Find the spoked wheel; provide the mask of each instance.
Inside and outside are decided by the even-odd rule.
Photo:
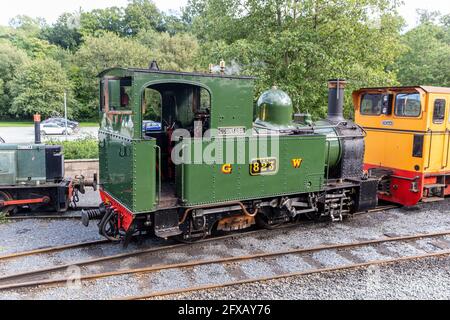
[[[6,215],[10,215],[16,208],[17,207],[13,205],[7,206],[2,205],[3,201],[8,201],[12,200],[12,196],[7,192],[3,191],[0,191],[0,214]]]

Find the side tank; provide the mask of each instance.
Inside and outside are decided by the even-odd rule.
[[[361,177],[363,174],[363,167],[365,140],[364,142],[365,133],[363,129],[352,121],[343,118],[344,92],[346,81],[342,79],[333,79],[328,82],[329,93],[328,100],[328,118],[315,123],[316,128],[314,132],[325,134],[327,137],[326,157],[327,161],[327,177],[330,179],[344,179],[354,177]]]

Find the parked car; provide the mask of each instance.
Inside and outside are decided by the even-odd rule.
[[[61,125],[65,127],[65,119],[63,118],[56,117],[52,118],[49,118],[42,122],[43,124],[48,123],[55,123]],[[72,130],[77,131],[79,128],[79,123],[75,121],[69,120],[67,120],[67,127],[70,127]]]
[[[55,122],[45,122],[40,125],[41,133],[43,135],[62,135],[66,134],[66,128],[64,124],[62,124]],[[67,133],[70,135],[73,134],[74,130],[70,127],[68,125],[67,129]]]
[[[152,132],[157,131],[161,131],[161,123],[159,123],[154,121],[148,120],[144,120],[143,123],[142,129],[144,133]]]

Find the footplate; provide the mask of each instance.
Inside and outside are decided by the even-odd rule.
[[[154,229],[155,235],[161,238],[166,238],[178,235],[182,233],[179,227],[179,217],[177,211],[160,211],[154,213]]]

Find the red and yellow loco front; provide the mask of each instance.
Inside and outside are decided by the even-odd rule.
[[[427,202],[443,200],[446,195],[450,194],[450,161],[449,157],[450,145],[450,120],[448,107],[450,102],[450,88],[420,86],[416,87],[402,87],[368,88],[358,90],[353,93],[353,100],[355,108],[355,121],[367,131],[365,157],[365,168],[371,176],[376,176],[380,178],[379,193],[380,199],[408,206],[414,205],[421,201]]]

